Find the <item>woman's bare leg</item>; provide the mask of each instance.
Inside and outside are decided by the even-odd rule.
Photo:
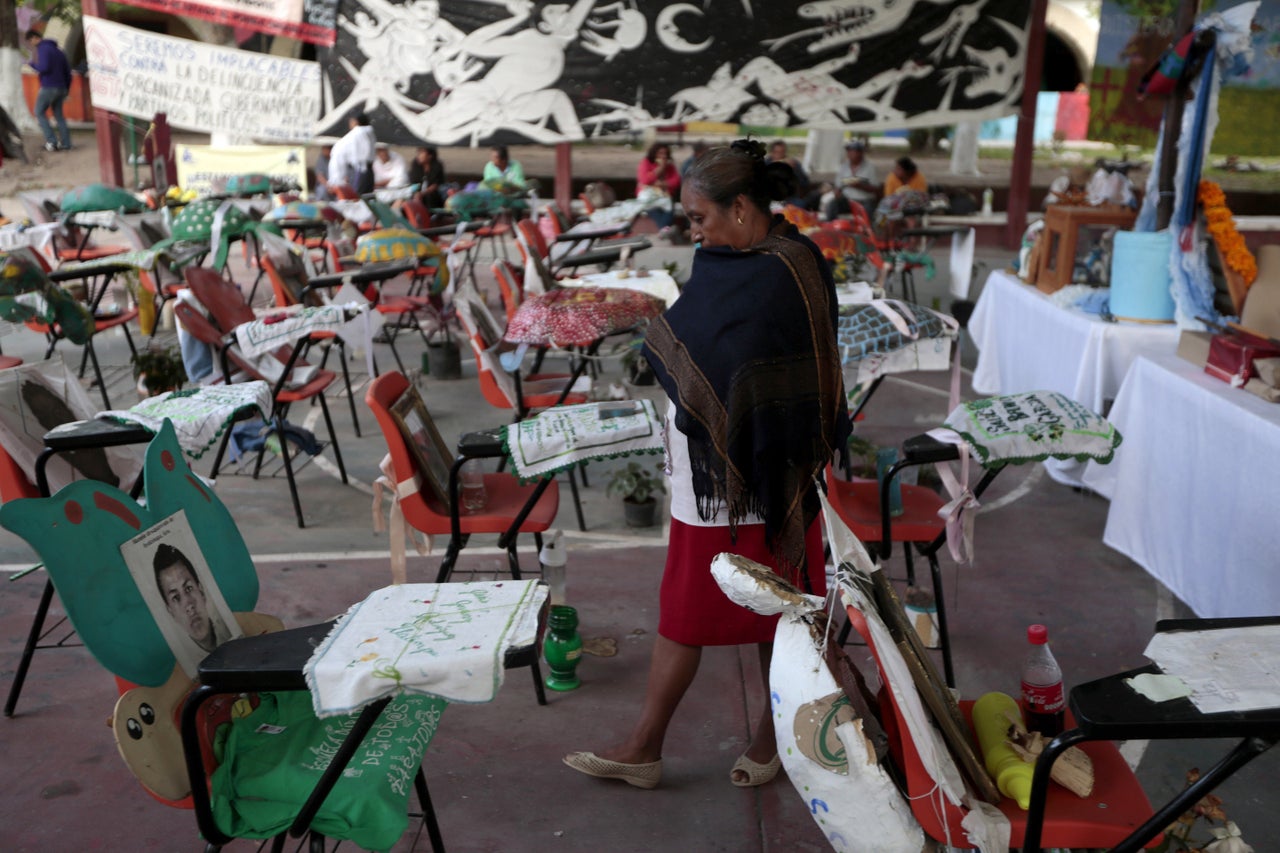
[[[769,670],[772,654],[773,643],[758,643],[758,649],[762,680],[764,703],[759,719],[754,730],[751,742],[744,754],[749,758],[759,764],[766,764],[772,760],[777,753],[776,733],[774,727],[769,679]],[[735,776],[741,781],[746,781],[747,777],[743,771],[735,771]]]
[[[682,698],[697,672],[702,652],[702,647],[681,644],[659,635],[654,646],[644,702],[640,716],[627,739],[617,746],[598,752],[599,756],[608,760],[631,764],[647,763],[660,759],[667,728]]]

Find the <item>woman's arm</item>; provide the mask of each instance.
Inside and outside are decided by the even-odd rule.
[[[678,197],[681,178],[678,170],[673,163],[668,163],[664,173],[665,188],[672,197]]]
[[[656,171],[656,164],[652,163],[646,158],[642,158],[637,167],[637,189],[655,185]]]

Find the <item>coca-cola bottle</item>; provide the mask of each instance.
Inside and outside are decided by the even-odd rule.
[[[1025,661],[1022,673],[1022,693],[1028,731],[1038,731],[1049,738],[1061,733],[1064,726],[1065,700],[1061,670],[1047,644],[1048,634],[1046,625],[1034,624],[1028,627],[1027,635],[1031,648]]]

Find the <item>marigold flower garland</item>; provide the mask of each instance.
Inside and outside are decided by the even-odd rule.
[[[1246,245],[1242,236],[1237,232],[1231,212],[1227,206],[1224,192],[1216,182],[1201,180],[1198,189],[1198,199],[1203,207],[1208,233],[1213,237],[1224,264],[1242,277],[1246,287],[1252,284],[1258,273],[1256,260]]]

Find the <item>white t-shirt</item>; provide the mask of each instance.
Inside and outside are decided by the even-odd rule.
[[[719,506],[715,514],[710,520],[704,520],[699,516],[697,502],[693,489],[687,437],[675,425],[676,409],[674,403],[669,400],[663,426],[664,444],[666,455],[666,472],[670,478],[671,512],[672,518],[690,526],[722,527],[729,525],[723,502]],[[762,524],[763,519],[755,515],[748,515],[740,524]]]
[[[394,189],[406,187],[410,184],[407,163],[400,154],[394,151],[389,151],[389,159],[385,162],[375,156],[372,166],[375,186],[383,188]]]
[[[351,129],[333,145],[330,160],[330,180],[342,182],[354,186],[356,180],[365,167],[375,160],[376,136],[371,126],[361,125]]]
[[[844,182],[857,178],[862,178],[874,185],[878,183],[877,169],[865,158],[855,170],[847,159],[840,162],[837,170],[836,183],[846,199],[859,202],[865,207],[875,201],[877,193],[850,186],[846,186]]]

